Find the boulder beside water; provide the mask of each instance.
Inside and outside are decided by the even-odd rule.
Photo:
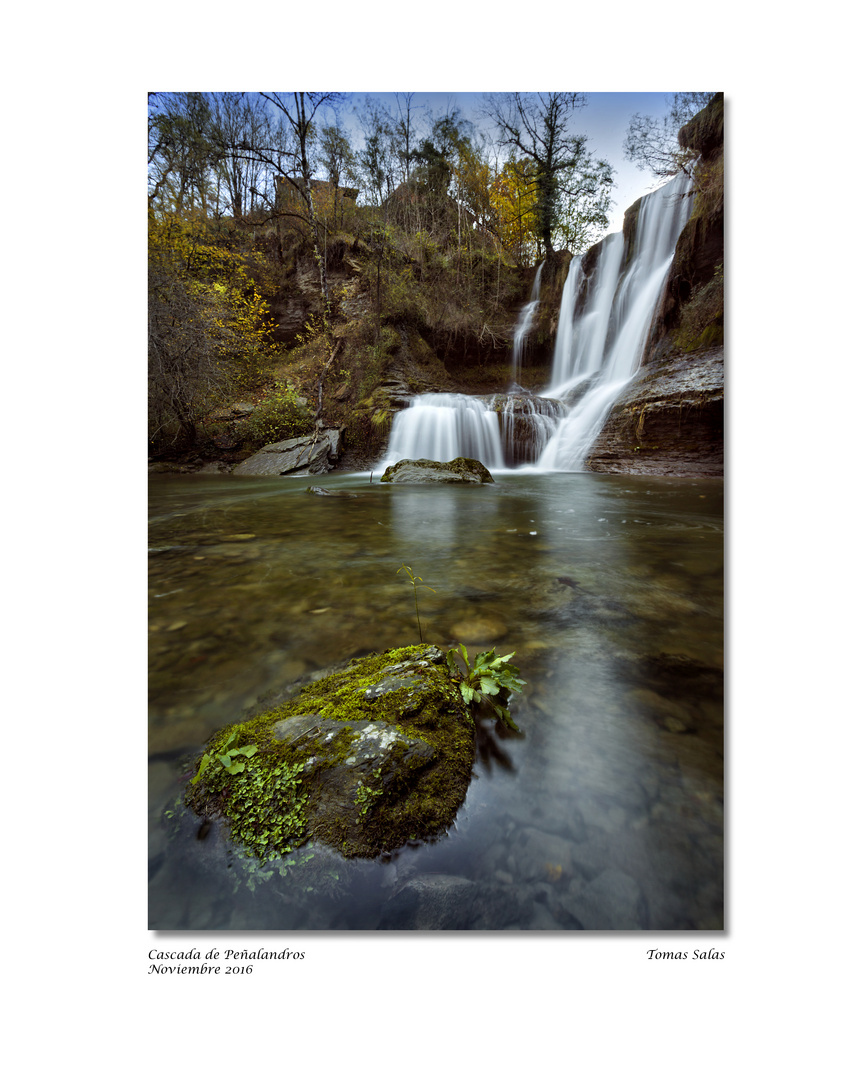
[[[436,646],[416,645],[355,660],[307,686],[274,709],[214,734],[196,765],[197,773],[187,785],[186,804],[200,816],[226,820],[234,840],[263,860],[285,854],[311,840],[320,841],[348,857],[372,858],[410,842],[436,838],[452,824],[470,783],[474,754],[474,723],[447,668],[443,653]]]
[[[267,445],[253,455],[234,467],[233,475],[314,475],[329,472],[338,461],[342,446],[343,429],[322,429],[311,435],[285,440]]]
[[[459,483],[472,484],[495,483],[487,468],[476,459],[458,457],[448,462],[443,462],[426,459],[403,459],[387,468],[381,478],[381,483],[442,483],[455,484]]]

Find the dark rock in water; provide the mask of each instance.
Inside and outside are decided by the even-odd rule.
[[[628,874],[614,868],[605,870],[585,887],[581,889],[578,883],[573,883],[563,902],[564,909],[580,923],[584,930],[636,930],[648,928],[648,915],[646,902],[638,882]]]
[[[310,486],[305,489],[307,493],[319,496],[349,498],[357,498],[356,494],[347,492],[339,492],[317,486]]]
[[[359,659],[308,685],[276,708],[214,734],[187,788],[186,803],[199,815],[227,820],[233,839],[263,859],[286,853],[312,839],[327,844],[345,856],[371,858],[415,840],[433,839],[452,824],[470,783],[474,754],[474,723],[450,676],[442,652],[434,646],[417,645]]]
[[[385,905],[379,929],[436,929],[463,930],[470,928],[470,909],[478,894],[478,886],[471,880],[451,875],[422,875],[411,880]]]
[[[233,475],[301,475],[326,473],[331,470],[338,461],[342,447],[342,429],[327,429],[317,431],[312,435],[285,440],[267,445],[234,468]]]
[[[378,930],[479,930],[515,924],[527,917],[529,907],[513,888],[491,886],[450,874],[423,874],[410,879],[384,906]]]
[[[445,463],[426,459],[404,459],[387,468],[381,478],[381,483],[460,483],[473,484],[494,483],[492,476],[483,464],[475,459],[460,457]]]

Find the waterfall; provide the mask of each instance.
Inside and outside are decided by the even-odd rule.
[[[534,315],[539,305],[541,276],[545,260],[538,267],[534,279],[529,301],[522,309],[514,332],[512,366],[512,384],[514,388],[518,388],[521,373],[523,342],[531,328]]]
[[[543,397],[536,397],[526,392],[492,396],[488,406],[498,414],[503,456],[507,467],[536,463],[547,443],[553,436],[562,418],[566,413],[566,407],[559,401]]]
[[[568,400],[580,394],[537,460],[539,469],[578,471],[604,426],[610,410],[637,371],[653,317],[673,256],[677,240],[689,217],[692,206],[692,192],[689,178],[681,173],[675,180],[643,198],[637,220],[633,255],[621,271],[625,240],[620,233],[605,237],[595,272],[588,284],[582,313],[565,312],[562,300],[561,322],[569,321],[573,327],[565,332],[570,344],[554,359],[552,383],[545,393]]]
[[[414,459],[423,458],[440,461],[448,461],[460,456],[475,458],[490,468],[503,468],[505,464],[497,415],[488,409],[483,400],[460,394],[424,394],[413,398],[408,408],[400,412],[395,416],[388,446],[385,464],[396,462],[404,458]]]
[[[429,458],[443,462],[459,456],[478,458],[491,470],[527,465],[546,471],[580,471],[612,408],[637,371],[678,239],[691,213],[693,192],[688,178],[683,174],[641,200],[631,252],[627,253],[623,232],[604,238],[593,271],[587,276],[581,259],[573,258],[564,287],[549,384],[539,397],[522,391],[517,384],[521,369],[523,343],[537,309],[543,262],[537,269],[529,301],[522,310],[514,332],[513,355],[513,387],[508,395],[494,395],[485,399],[459,394],[426,394],[413,398],[409,407],[396,415],[383,465],[405,458]]]
[[[574,314],[578,288],[585,278],[580,259],[572,261],[562,298],[550,386],[557,396],[566,395],[600,369],[608,331],[611,309],[619,276],[624,247],[623,232],[608,235],[602,243],[597,268],[589,286],[589,295],[585,310],[577,324]],[[566,286],[574,279],[569,290]]]

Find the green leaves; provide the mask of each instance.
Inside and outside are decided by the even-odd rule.
[[[481,696],[467,683],[463,681],[460,685],[460,689],[463,699],[466,704],[470,704],[475,700],[479,701]]]
[[[459,681],[459,688],[464,702],[470,706],[485,702],[502,722],[515,731],[519,730],[506,706],[490,699],[499,695],[505,700],[513,693],[520,693],[525,681],[520,678],[518,667],[509,663],[514,653],[500,657],[496,656],[494,648],[476,655],[473,664],[469,663],[467,649],[462,643],[457,646],[467,670],[463,673],[456,657],[456,647],[447,651],[446,662],[453,678]]]
[[[206,770],[212,759],[208,753],[204,753],[200,762],[198,771],[195,777],[191,780],[191,784],[194,785],[198,783]]]
[[[242,747],[231,747],[238,737],[236,731],[231,734],[222,748],[225,752],[217,756],[207,753],[203,753],[197,774],[190,782],[194,785],[198,783],[212,761],[218,761],[230,775],[236,775],[243,772],[246,766],[244,761],[233,760],[241,755],[248,759],[257,753],[258,747],[253,744],[248,744]]]

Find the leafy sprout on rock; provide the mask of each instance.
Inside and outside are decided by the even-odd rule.
[[[494,648],[476,655],[473,662],[469,663],[467,649],[462,643],[451,649],[446,653],[446,662],[454,681],[458,681],[461,694],[466,704],[472,707],[481,704],[487,704],[499,719],[514,731],[519,730],[505,704],[499,703],[508,699],[511,692],[520,693],[526,681],[519,678],[519,668],[509,663],[514,653],[498,657]],[[456,657],[457,647],[466,667],[464,673]],[[499,702],[493,699],[499,695]]]

